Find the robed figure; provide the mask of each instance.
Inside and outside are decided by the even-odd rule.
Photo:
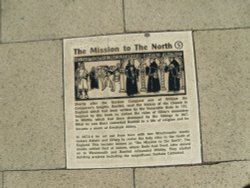
[[[106,89],[106,87],[110,86],[109,87],[113,93],[115,90],[115,85],[113,77],[113,73],[114,73],[111,69],[111,67],[107,66],[105,66],[104,69],[104,74],[105,72],[103,80],[103,86],[102,90]]]
[[[78,67],[76,71],[76,77],[77,93],[77,97],[81,99],[86,99],[90,98],[88,96],[89,85],[88,87],[88,78],[89,74],[85,67],[84,63],[83,62],[79,62],[78,65]]]
[[[168,67],[169,75],[169,91],[179,91],[180,89],[180,67],[179,63],[174,59],[176,58],[173,58]]]
[[[159,92],[160,90],[160,82],[158,72],[158,66],[156,62],[155,63],[155,59],[153,62],[152,60],[150,64],[146,69],[146,73],[148,76],[148,84],[147,91],[150,92]]]
[[[125,68],[126,82],[126,92],[128,96],[131,96],[138,93],[138,88],[137,84],[138,74],[139,74],[138,71],[134,65],[129,62]]]
[[[99,88],[98,83],[98,78],[97,73],[95,67],[92,67],[92,68],[89,74],[90,80],[90,85],[91,89],[98,89]]]

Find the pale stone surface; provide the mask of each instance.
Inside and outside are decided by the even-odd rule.
[[[65,167],[64,131],[63,110],[62,65],[62,41],[48,41],[44,42],[9,44],[0,45],[0,124],[0,170],[23,169],[46,169],[61,168]]]
[[[5,188],[93,188],[133,188],[133,174],[131,169],[110,169],[108,170],[63,170],[41,171],[14,171],[5,173]]]
[[[4,173],[0,172],[0,188],[3,188],[3,179],[2,178],[3,174]]]
[[[250,87],[249,83],[250,79],[250,29],[237,29],[239,30],[219,31],[213,31],[195,32],[194,35],[197,61],[200,101],[202,138],[204,162],[215,161],[238,160],[250,159],[250,152],[249,148],[250,144],[250,128],[249,124],[250,114]]]
[[[55,0],[32,1],[34,0],[2,0],[2,41],[4,42],[37,40],[46,39],[55,39],[69,37],[78,37],[80,36],[123,32],[122,0]]]
[[[1,30],[2,32],[2,21],[1,17],[2,13],[2,9],[1,6],[2,8],[1,4],[1,0],[0,2],[0,44],[1,42],[2,34]]]
[[[136,181],[136,188],[166,188],[183,188],[181,187],[188,188],[242,188],[246,185],[250,183],[250,161],[246,162],[238,162],[224,163],[213,165],[196,166],[176,167],[154,168],[146,168],[136,169],[136,175],[135,173]]]
[[[202,0],[157,0],[159,1],[151,0],[126,0],[125,3],[126,27],[128,31],[146,31],[169,30],[180,30],[203,29],[223,28],[242,27],[250,27],[250,1],[248,0]]]

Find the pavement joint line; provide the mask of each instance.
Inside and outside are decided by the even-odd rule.
[[[2,172],[2,183],[1,181],[2,185],[2,188],[4,188],[4,172]]]
[[[123,20],[123,25],[124,33],[126,33],[126,20],[125,7],[125,0],[122,0],[122,6]]]
[[[136,181],[135,172],[135,168],[133,168],[133,188],[136,188]]]
[[[62,48],[63,46],[62,53],[62,68],[61,66],[62,74],[62,81],[61,85],[62,87],[63,103],[63,118],[64,134],[64,153],[65,159],[64,164],[65,162],[65,168],[67,168],[67,144],[66,140],[67,135],[66,131],[67,133],[66,126],[66,116],[65,112],[66,108],[65,105],[66,105],[64,101],[65,101],[65,87],[64,72],[64,42],[62,41],[61,40],[62,44]]]
[[[74,170],[75,171],[79,171],[100,170],[121,170],[130,169],[134,170],[144,168],[161,168],[178,167],[188,167],[203,166],[207,166],[218,165],[228,163],[245,162],[250,162],[250,159],[244,159],[240,160],[234,160],[220,161],[216,161],[206,162],[195,164],[187,164],[173,165],[155,166],[150,166],[132,167],[126,167],[108,168],[86,168],[70,169],[64,168],[46,169],[26,169],[24,170],[20,169],[6,170],[8,169],[2,170],[0,171],[4,172],[8,172],[23,171],[57,171],[61,170],[70,171]]]
[[[140,34],[151,33],[170,32],[182,32],[186,31],[199,32],[203,32],[222,31],[241,30],[246,30],[250,29],[250,26],[246,26],[248,27],[238,27],[222,28],[218,28],[200,29],[192,29],[174,30],[169,29],[165,30],[150,30],[136,31],[132,31],[108,33],[99,34],[89,35],[78,36],[66,37],[51,38],[34,40],[19,41],[15,41],[5,42],[0,43],[0,45],[10,44],[27,43],[31,43],[47,41],[47,42],[52,41],[58,41],[66,39],[73,39],[84,38],[95,37],[108,36],[115,35],[134,34]]]

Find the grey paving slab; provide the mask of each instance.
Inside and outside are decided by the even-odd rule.
[[[123,32],[122,0],[55,0],[32,1],[34,0],[2,0],[2,42],[25,41],[47,39],[55,39],[69,37],[75,37],[91,35]]]
[[[107,170],[71,170],[41,171],[33,171],[5,172],[5,188],[93,188],[91,187],[98,188],[132,188],[133,186],[132,169],[111,169]]]
[[[250,29],[237,29],[239,30],[221,31],[213,31],[195,32],[194,34],[198,73],[200,99],[201,121],[202,138],[204,159],[206,162],[213,161],[238,160],[250,159],[250,152],[249,148],[250,144],[250,128],[249,124],[250,114],[250,87],[249,83],[250,77]]]
[[[246,0],[219,0],[197,0],[157,0],[159,1],[151,0],[126,0],[125,3],[126,27],[128,31],[146,31],[169,30],[180,30],[203,29],[223,28],[246,27],[250,27],[250,1]]]
[[[62,77],[62,41],[48,41],[46,42],[23,43],[13,44],[8,44],[0,45],[0,124],[0,170],[25,169],[46,169],[61,168],[65,167],[64,142],[63,100]]]
[[[178,188],[182,187],[187,188],[242,188],[246,185],[250,183],[250,161],[246,162],[236,162],[213,165],[196,166],[176,167],[154,168],[144,168],[136,169],[135,174],[136,184],[136,188],[167,188],[169,187],[174,188]]]

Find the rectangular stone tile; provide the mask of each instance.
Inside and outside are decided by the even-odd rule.
[[[128,31],[146,31],[169,30],[180,30],[203,29],[223,28],[242,27],[250,27],[250,0],[219,0],[174,0],[157,0],[159,1],[151,0],[126,0],[125,3],[126,27]]]
[[[64,142],[63,100],[62,77],[62,41],[48,41],[46,42],[20,43],[16,44],[6,44],[0,45],[0,124],[0,170],[23,169],[46,169],[61,168],[65,167]]]
[[[2,0],[2,41],[4,42],[37,40],[46,39],[54,39],[68,37],[76,37],[80,36],[123,32],[122,0],[55,0],[32,1],[34,0]]]
[[[5,188],[92,188],[90,187],[99,188],[133,188],[133,174],[131,169],[112,169],[104,170],[70,170],[36,171],[18,171],[6,172],[4,177],[5,179]]]
[[[246,185],[250,183],[250,161],[246,162],[238,162],[224,163],[213,165],[196,166],[176,167],[154,168],[144,168],[136,169],[135,176],[136,182],[136,188],[172,188],[234,188],[242,188]]]
[[[239,30],[194,32],[194,34],[198,73],[198,80],[200,100],[202,138],[204,159],[206,162],[213,161],[238,160],[250,159],[250,152],[249,148],[250,144],[250,128],[249,124],[250,114],[250,87],[249,83],[250,79],[250,29],[237,29]]]

